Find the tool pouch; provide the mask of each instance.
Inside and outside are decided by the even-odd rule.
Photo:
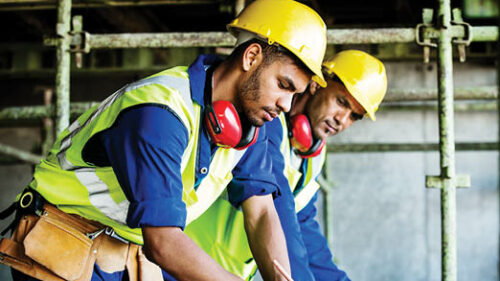
[[[28,233],[23,242],[26,255],[38,263],[51,271],[66,280],[77,280],[82,274],[90,253],[92,242],[88,237],[79,231],[63,222],[44,215],[37,222],[33,229]]]
[[[92,240],[85,235],[103,227],[91,223],[78,216],[66,214],[50,204],[45,204],[42,211],[36,213],[39,215],[25,213],[21,215],[10,239],[5,238],[0,241],[0,262],[5,264],[25,274],[41,280],[53,281],[74,280],[90,280],[95,262],[95,253],[101,241],[102,236]]]

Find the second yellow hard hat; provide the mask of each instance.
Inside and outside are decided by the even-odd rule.
[[[374,57],[362,51],[356,50],[346,50],[338,53],[330,60],[324,61],[323,66],[328,74],[335,74],[344,84],[346,88],[365,110],[370,118],[375,121],[375,114],[386,93],[387,87],[387,79],[385,67],[381,61]]]

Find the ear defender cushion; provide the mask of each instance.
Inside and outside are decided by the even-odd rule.
[[[318,139],[317,139],[314,144],[308,151],[304,152],[302,152],[298,151],[298,154],[300,157],[305,159],[314,157],[320,154],[322,150],[326,143],[326,140]]]
[[[250,146],[255,143],[258,137],[259,132],[259,128],[252,125],[251,125],[249,129],[245,135],[244,135],[240,141],[234,148],[238,150],[242,150]]]
[[[290,135],[290,141],[292,146],[300,152],[304,152],[308,151],[312,144],[312,132],[311,128],[310,123],[306,115],[302,114],[291,116],[290,121],[290,128],[291,126]]]
[[[205,120],[208,132],[213,142],[222,147],[229,148],[237,146],[240,142],[242,134],[242,129],[239,116],[235,108],[231,102],[222,100],[211,103],[211,105],[206,105],[206,109]]]
[[[314,157],[320,154],[322,150],[326,143],[326,140],[318,139],[314,138],[310,123],[306,115],[302,114],[298,114],[290,118],[290,123],[291,127],[290,134],[290,141],[292,146],[297,150],[297,154],[302,158],[309,158]]]

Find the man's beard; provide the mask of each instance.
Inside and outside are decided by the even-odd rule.
[[[260,96],[260,80],[261,69],[262,65],[259,65],[244,84],[239,92],[238,98],[241,109],[248,122],[254,126],[260,127],[264,124],[263,120],[257,117],[257,110],[253,110],[246,105],[250,102],[258,103]]]

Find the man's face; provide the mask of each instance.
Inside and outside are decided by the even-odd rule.
[[[290,108],[293,94],[305,92],[311,76],[294,64],[292,60],[288,58],[282,58],[274,61],[267,65],[260,64],[254,71],[248,74],[246,79],[242,81],[238,90],[238,97],[241,108],[252,125],[257,126],[262,126],[266,121],[270,121],[279,115],[281,111],[288,112]]]
[[[329,80],[326,88],[318,89],[307,104],[306,111],[316,138],[326,139],[327,137],[335,135],[346,129],[356,121],[362,118],[365,113],[363,108],[354,98],[342,84],[335,81]]]

